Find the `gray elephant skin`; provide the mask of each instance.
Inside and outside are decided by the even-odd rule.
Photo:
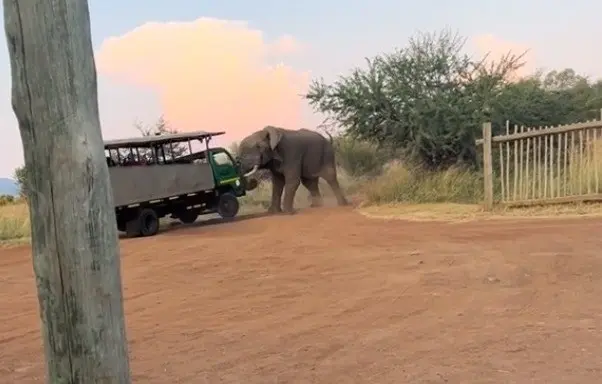
[[[271,203],[268,211],[274,213],[279,212],[294,213],[293,202],[296,193],[301,183],[309,191],[313,207],[322,206],[322,199],[319,189],[319,178],[325,179],[336,197],[338,205],[347,205],[348,201],[345,197],[338,182],[335,161],[334,147],[331,140],[327,139],[317,132],[306,129],[291,130],[267,125],[264,129],[255,132],[244,138],[239,144],[238,157],[241,169],[246,177],[250,177],[259,169],[269,169],[272,177],[272,192]],[[282,193],[284,194],[281,208]]]

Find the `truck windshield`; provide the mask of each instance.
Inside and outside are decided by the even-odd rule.
[[[230,157],[224,152],[215,152],[217,153],[213,153],[213,158],[216,165],[234,165]]]

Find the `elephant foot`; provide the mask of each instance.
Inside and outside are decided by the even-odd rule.
[[[315,208],[322,207],[323,205],[322,201],[312,201],[310,205],[311,208]]]
[[[291,208],[284,208],[282,211],[282,213],[288,215],[292,215],[296,213],[296,210],[294,208],[290,207]]]
[[[267,212],[271,214],[275,214],[282,213],[283,212],[281,208],[279,207],[270,206],[267,211]]]
[[[340,206],[349,206],[350,204],[350,202],[348,200],[344,199],[340,200],[338,202],[339,207]]]

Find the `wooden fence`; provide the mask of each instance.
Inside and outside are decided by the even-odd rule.
[[[506,127],[506,134],[492,136],[491,123],[484,123],[483,128],[483,139],[477,140],[477,145],[483,145],[484,187],[484,201],[485,209],[490,210],[496,204],[508,207],[594,201],[602,201],[602,119],[561,126],[529,128],[514,126],[512,132],[508,123]]]

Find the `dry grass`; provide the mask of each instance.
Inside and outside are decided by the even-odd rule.
[[[581,195],[602,193],[602,140],[588,141],[581,151],[577,148],[567,151],[568,166],[564,167],[564,153],[560,151],[560,156],[555,152],[553,164],[548,157],[547,165],[541,158],[536,165],[533,159],[533,154],[530,155],[531,164],[527,167],[523,159],[523,172],[517,172],[517,179],[513,180],[515,175],[511,173],[506,175],[506,200],[514,200],[537,199],[573,195]],[[494,186],[499,196],[501,191],[501,176],[496,176]],[[510,164],[514,162],[514,157],[510,155]],[[499,168],[499,160],[494,165]],[[509,169],[515,168],[511,164]],[[543,157],[544,153],[539,155]],[[494,169],[499,172],[498,168]]]
[[[363,189],[367,204],[378,205],[392,203],[450,203],[475,204],[483,201],[483,173],[464,169],[454,168],[439,172],[424,172],[421,168],[408,166],[399,161],[387,167],[383,172]],[[506,195],[506,200],[519,200],[541,198],[602,193],[602,140],[590,142],[582,151],[576,150],[567,154],[571,164],[565,169],[556,164],[544,166],[542,159],[536,169],[531,165],[529,171],[517,172],[516,189],[514,187],[514,174],[507,175],[510,185],[506,186],[514,198]],[[501,200],[501,176],[494,175],[494,191],[496,200]],[[500,166],[494,157],[494,169]]]
[[[497,209],[492,212],[484,212],[480,205],[483,199],[483,181],[481,173],[455,168],[440,172],[424,172],[420,169],[397,162],[386,168],[383,173],[364,187],[364,207],[359,210],[362,214],[373,217],[413,220],[462,221],[470,220],[516,218],[537,218],[602,216],[602,204],[573,204],[524,208]],[[584,148],[583,153],[578,150],[568,154],[571,161],[570,166],[559,174],[555,166],[546,168],[548,195],[549,197],[552,184],[556,190],[571,195],[602,193],[602,141],[592,141]],[[501,188],[499,175],[495,177],[494,186],[496,200],[500,199]],[[533,187],[532,174],[529,183],[525,178],[521,184]],[[543,165],[535,171],[540,179],[543,171]],[[518,193],[526,198],[530,193],[526,189]]]
[[[30,228],[29,213],[27,204],[23,203],[16,203],[0,206],[0,243],[4,244],[11,243],[20,243],[29,241],[30,237]]]
[[[554,175],[552,183],[560,185],[563,192],[566,184],[567,192],[573,194],[602,193],[602,140],[596,140],[588,143],[584,151],[583,155],[577,150],[573,153],[569,153],[571,163],[564,172],[559,175]]]
[[[399,203],[374,206],[360,207],[359,212],[367,217],[385,219],[395,219],[413,221],[432,221],[461,222],[477,220],[524,219],[545,219],[579,217],[602,217],[602,204],[570,204],[564,205],[506,209],[500,208],[496,209],[492,212],[485,212],[479,204],[471,204],[436,203],[412,204],[405,204]]]
[[[363,191],[366,203],[375,205],[386,204],[394,202],[431,203],[447,202],[456,203],[476,203],[483,200],[483,184],[481,175],[471,171],[454,168],[440,172],[425,172],[418,168],[407,166],[402,163],[395,163],[388,166],[382,174],[364,186]]]

